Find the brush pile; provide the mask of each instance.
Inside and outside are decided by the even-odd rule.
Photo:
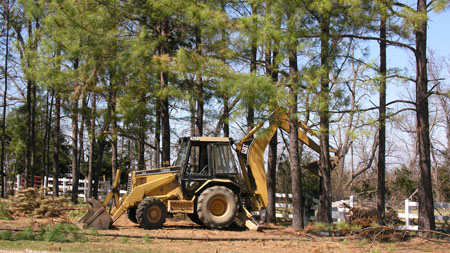
[[[14,196],[9,198],[9,211],[12,216],[33,216],[37,218],[46,218],[57,217],[61,215],[63,211],[70,208],[70,203],[63,197],[54,198],[45,196],[43,193],[44,189],[31,188],[26,189],[17,191]]]
[[[348,223],[354,224],[358,224],[361,228],[365,228],[370,227],[377,223],[377,212],[376,208],[363,206],[359,205],[355,205],[354,207],[350,207],[344,204],[348,208],[350,209],[346,217]],[[396,211],[388,207],[385,213],[385,224],[396,225],[401,224],[401,222]]]
[[[355,206],[351,208],[347,206],[350,210],[346,216],[347,222],[348,222],[355,226],[359,226],[361,230],[359,231],[358,236],[361,238],[365,238],[373,240],[382,241],[402,241],[408,236],[408,232],[403,231],[395,229],[396,226],[402,223],[398,217],[397,212],[391,208],[388,207],[385,212],[385,223],[388,226],[377,226],[377,210],[375,207],[371,207],[359,205],[355,205]]]

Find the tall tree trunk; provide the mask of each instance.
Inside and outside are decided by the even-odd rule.
[[[106,137],[104,133],[100,133],[98,140],[98,148],[96,158],[96,163],[94,171],[93,188],[93,197],[97,199],[98,199],[99,184],[101,169],[103,166],[103,160],[104,152],[106,145]]]
[[[54,89],[52,89],[51,93],[51,97],[50,101],[49,108],[47,108],[46,126],[46,135],[45,139],[46,139],[44,148],[45,152],[44,174],[44,179],[46,179],[45,185],[48,185],[48,180],[50,169],[50,156],[51,152],[50,151],[51,132],[52,126],[51,128],[52,123],[53,103],[55,95]]]
[[[146,136],[145,131],[146,127],[145,120],[145,116],[142,116],[140,120],[139,121],[139,131],[138,129],[139,138],[137,144],[137,152],[138,158],[137,156],[138,164],[138,169],[140,170],[144,170],[145,168],[145,140]]]
[[[31,160],[30,162],[31,176],[31,181],[32,187],[35,187],[35,178],[37,157],[36,146],[36,112],[37,98],[36,100],[37,92],[37,82],[33,79],[32,91],[32,95],[31,116],[31,152],[30,156]],[[31,48],[33,52],[37,52],[38,48],[38,40],[39,32],[34,33],[33,41],[31,44]],[[40,28],[40,23],[37,18],[35,21],[35,28],[38,32]],[[37,71],[36,68],[32,70]]]
[[[25,141],[26,145],[25,150],[25,173],[24,171],[25,177],[24,188],[28,188],[28,187],[33,185],[33,181],[31,179],[31,174],[33,169],[32,166],[32,116],[33,90],[34,82],[28,78],[27,82],[26,103],[26,132]],[[29,46],[26,50],[32,51],[33,48],[32,43],[33,34],[32,21],[27,21],[28,38],[30,39]],[[31,68],[31,64],[30,59],[25,59],[26,64],[28,68]]]
[[[95,93],[92,93],[91,110],[91,117],[89,125],[89,154],[88,175],[88,196],[90,199],[93,195],[92,196],[93,190],[93,180],[95,176],[94,161],[94,152],[96,140],[95,135],[95,131],[96,125],[95,127],[96,113],[96,97]]]
[[[304,203],[302,189],[302,174],[300,166],[299,148],[298,131],[299,126],[298,123],[298,115],[297,106],[298,102],[297,93],[295,86],[298,81],[297,75],[298,71],[296,45],[289,50],[289,62],[290,86],[288,87],[289,91],[289,113],[290,117],[289,122],[289,141],[290,145],[289,152],[289,158],[291,173],[292,196],[293,210],[293,216],[292,227],[295,229],[299,229],[304,227],[303,211]]]
[[[29,181],[30,183],[31,161],[31,106],[32,100],[31,98],[32,82],[27,80],[26,106],[26,128],[25,141],[26,145],[25,150],[25,166],[24,177],[25,179],[24,184],[24,188],[28,188],[30,186]]]
[[[79,181],[78,152],[78,130],[79,132],[78,125],[78,101],[76,98],[73,103],[72,114],[72,192],[71,199],[72,203],[77,204],[78,202],[78,185]]]
[[[71,199],[72,203],[77,204],[78,202],[78,188],[80,171],[79,162],[79,156],[78,151],[79,153],[78,145],[79,129],[78,122],[79,112],[78,97],[76,97],[73,102],[72,109],[72,137],[72,190]],[[77,70],[79,66],[79,62],[77,58],[74,62],[74,69]],[[78,85],[75,79],[75,87]]]
[[[5,197],[6,186],[5,185],[5,181],[6,174],[4,165],[5,157],[6,133],[6,116],[7,100],[8,80],[7,76],[9,59],[9,16],[10,18],[9,11],[9,0],[7,0],[6,11],[6,32],[5,51],[4,66],[5,64],[4,73],[4,86],[3,103],[2,126],[2,131],[1,154],[1,161],[0,165],[1,167],[0,171],[1,181],[1,198]]]
[[[415,27],[416,49],[415,55],[416,59],[416,70],[417,74],[416,81],[416,107],[417,129],[419,156],[419,180],[418,184],[419,210],[418,214],[419,218],[419,228],[426,230],[435,230],[434,210],[431,170],[430,147],[429,124],[428,92],[427,59],[426,49],[427,32],[427,19],[425,18],[419,20]],[[417,0],[417,12],[426,17],[427,15],[427,0]]]
[[[229,106],[229,101],[228,97],[224,96],[223,99],[224,106],[223,111],[223,116],[222,114],[223,120],[223,136],[225,137],[229,137],[230,135],[229,128],[229,124],[228,122],[230,113]]]
[[[59,92],[56,92],[55,97],[56,95],[55,104],[55,117],[54,122],[53,155],[53,163],[52,167],[53,175],[53,197],[55,197],[59,196],[59,186],[58,188],[59,180],[59,168],[60,164],[59,161],[61,137],[60,129],[61,107],[61,98]]]
[[[204,106],[204,92],[203,87],[204,89],[203,79],[201,75],[197,75],[196,92],[196,102],[197,106],[196,111],[196,135],[199,136],[203,136]],[[200,29],[196,28],[196,50],[199,55],[202,55],[202,51],[201,46],[202,42],[201,33]]]
[[[113,118],[112,121],[112,132],[113,132],[111,148],[112,155],[111,160],[112,177],[112,181],[114,181],[118,167],[117,161],[118,159],[118,145],[117,138],[118,140],[117,129],[117,124],[116,119]]]
[[[190,136],[196,136],[196,125],[195,114],[196,116],[195,109],[195,99],[193,98],[189,100],[189,104],[190,118]]]
[[[118,139],[117,130],[116,108],[116,101],[117,97],[115,89],[115,85],[111,84],[114,87],[111,87],[112,91],[110,91],[110,99],[109,99],[111,115],[112,133],[111,154],[112,152],[111,163],[111,168],[112,181],[116,180],[115,179],[116,172],[118,168],[117,163],[118,154],[118,150],[117,137]]]
[[[161,118],[162,142],[162,165],[167,167],[170,163],[170,125],[169,104],[169,100],[167,95],[160,99]],[[167,86],[167,77],[168,79],[167,73],[161,71],[160,75],[160,79],[161,89],[165,89]]]
[[[203,136],[203,124],[204,110],[204,106],[203,95],[204,97],[203,90],[203,83],[201,79],[201,77],[199,77],[198,90],[198,96],[199,96],[196,102],[197,102],[196,119],[196,135],[199,136]]]
[[[78,149],[79,149],[77,162],[78,160],[78,165],[77,165],[81,172],[82,165],[84,164],[84,132],[86,124],[87,124],[86,119],[87,101],[86,97],[86,93],[84,90],[81,95],[81,122],[80,126],[78,139],[79,141]]]
[[[321,60],[321,72],[320,81],[321,87],[319,97],[320,136],[320,164],[319,168],[321,175],[321,186],[320,184],[321,192],[319,200],[318,221],[330,224],[332,223],[332,208],[331,204],[332,200],[331,169],[331,164],[329,150],[329,101],[330,97],[329,82],[329,76],[330,68],[329,64],[330,58],[329,46],[330,36],[330,19],[326,14],[320,19],[321,38],[320,36],[321,48],[320,56]]]
[[[276,131],[269,143],[267,176],[266,179],[268,195],[268,204],[266,208],[266,222],[272,223],[276,223],[276,212],[275,208],[276,198],[276,176],[277,154],[277,141],[278,143],[277,135]],[[278,78],[278,71],[275,69],[279,68],[276,65],[275,60],[277,53],[276,49],[273,51],[273,55],[271,58],[271,52],[269,48],[266,51],[266,74],[271,76],[274,85],[276,85]],[[269,124],[275,123],[274,121]]]
[[[163,95],[159,97],[159,107],[161,114],[161,122],[162,144],[162,165],[167,167],[170,163],[170,140],[171,142],[170,133],[170,125],[169,102],[169,96],[166,92],[162,92]],[[160,89],[163,91],[167,89],[168,83],[168,74],[166,70],[161,70],[159,74],[160,74]],[[168,34],[168,20],[165,20],[160,23],[160,37],[166,38]],[[168,46],[164,44],[160,46],[159,51],[160,55],[162,56],[169,53],[167,47]]]
[[[251,46],[250,51],[250,71],[251,73],[255,73],[257,68],[257,44],[256,33],[257,27],[256,24],[253,28],[254,33],[250,37]],[[246,117],[247,125],[247,131],[250,131],[254,126],[254,117],[255,111],[253,105],[249,105],[247,108],[247,119]],[[252,13],[252,15],[257,15],[257,8],[256,3],[252,3],[251,9]]]
[[[47,137],[50,128],[47,123],[48,122],[49,114],[49,108],[50,104],[49,99],[49,90],[46,94],[46,107],[44,122],[44,136],[43,140],[42,157],[42,166],[43,164],[42,172],[41,177],[42,175],[42,184],[45,185],[47,184],[44,181],[46,175],[47,167],[47,161],[46,161],[48,149],[47,151]]]
[[[155,104],[156,114],[155,125],[155,129],[154,138],[156,150],[155,151],[155,156],[154,167],[156,168],[161,167],[160,143],[161,129],[161,112],[159,104],[159,100],[158,103]]]
[[[385,153],[386,129],[386,73],[387,69],[386,56],[386,13],[384,10],[381,15],[380,28],[380,39],[381,37],[380,46],[380,90],[379,100],[380,105],[379,112],[379,139],[378,158],[377,181],[377,223],[380,225],[385,225],[385,158],[386,154]]]
[[[32,89],[32,95],[31,116],[31,137],[30,142],[31,146],[30,151],[31,151],[30,158],[30,166],[31,186],[35,188],[35,184],[36,162],[36,102],[37,104],[36,95],[37,91],[36,90],[36,86],[37,86],[36,82],[33,82]]]
[[[139,116],[138,125],[139,123],[138,130],[138,134],[137,151],[138,169],[141,170],[145,170],[145,144],[147,125],[146,119],[146,115],[142,112]],[[144,105],[147,103],[147,99],[144,91],[143,90],[140,98],[140,102]]]

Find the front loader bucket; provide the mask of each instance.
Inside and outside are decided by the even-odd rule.
[[[91,198],[87,200],[88,206],[88,212],[78,221],[78,225],[82,228],[84,229],[88,228],[92,228],[104,230],[109,228],[112,223],[112,221],[111,217],[104,207],[103,203],[95,199]]]

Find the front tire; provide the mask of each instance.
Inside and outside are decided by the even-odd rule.
[[[235,219],[238,207],[237,203],[237,199],[233,191],[223,186],[215,186],[205,190],[199,197],[197,204],[197,211],[200,221],[206,226],[210,228],[219,229],[225,228],[229,226]]]
[[[140,226],[145,229],[157,229],[162,227],[166,220],[167,214],[167,208],[163,202],[157,198],[152,197],[142,200],[138,207],[136,211],[136,215],[137,221]]]

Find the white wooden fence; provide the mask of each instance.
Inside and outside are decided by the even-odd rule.
[[[419,205],[420,204],[417,202],[413,202],[406,198],[405,203],[405,212],[403,213],[398,213],[398,217],[400,218],[404,218],[405,220],[405,225],[401,227],[403,229],[418,230],[418,226],[416,225],[411,225],[411,219],[418,219],[418,214],[416,213],[411,213],[411,207],[415,207],[416,209]],[[434,204],[434,208],[443,209],[450,209],[450,203],[439,203],[435,202]],[[448,221],[450,220],[449,216],[435,216],[435,220],[444,220]]]
[[[69,175],[68,177],[59,178],[58,183],[58,188],[60,193],[64,196],[68,196],[72,191],[72,179]],[[79,192],[77,197],[82,198],[86,201],[87,197],[88,183],[88,179],[79,179],[78,190]],[[99,196],[104,198],[111,189],[111,185],[109,181],[99,181],[99,188],[98,190]],[[53,177],[44,177],[43,187],[48,188],[47,194],[52,194],[53,188]],[[16,190],[20,188],[21,176],[20,174],[16,176],[16,183],[14,189]],[[120,193],[121,195],[125,193],[125,190],[121,190]]]
[[[350,196],[349,200],[345,200],[337,201],[332,203],[332,214],[333,222],[341,222],[345,221],[345,216],[349,210],[348,208],[342,207],[344,201],[348,206],[353,207],[355,200],[354,196]],[[286,209],[293,209],[293,204],[289,203],[283,203],[275,202],[276,214],[276,218],[292,219],[294,215],[290,212],[282,212],[281,208]],[[275,196],[277,198],[283,198],[287,200],[292,200],[292,194],[276,193]],[[309,221],[315,221],[316,217],[314,216],[306,217],[305,213],[303,214],[305,222]],[[313,198],[314,205],[312,210],[317,210],[318,199]],[[260,215],[264,217],[264,213]],[[293,201],[288,201],[291,202]]]

